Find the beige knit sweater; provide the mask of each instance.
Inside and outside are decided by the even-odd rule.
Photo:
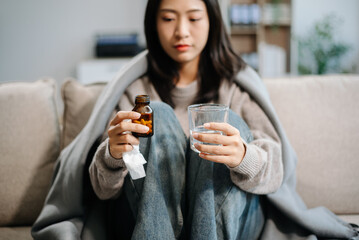
[[[243,91],[234,83],[228,83],[228,81],[223,81],[219,90],[219,103],[227,105],[247,123],[253,135],[254,139],[251,143],[246,143],[246,153],[240,165],[230,169],[231,179],[236,186],[245,191],[257,194],[267,194],[275,191],[281,186],[283,175],[283,168],[281,154],[281,145],[280,140],[275,130],[267,117],[259,106],[250,97],[247,93]],[[100,199],[105,199],[116,198],[121,192],[125,176],[128,172],[122,159],[116,159],[111,156],[108,149],[108,139],[106,138],[98,148],[89,169],[91,181],[94,191]],[[196,81],[184,88],[175,88],[172,93],[173,99],[176,106],[174,110],[177,117],[183,129],[187,136],[189,135],[187,108],[193,101],[196,95],[198,87]],[[120,100],[119,105],[119,110],[133,110],[135,96],[139,94],[146,94],[150,95],[151,101],[161,101],[150,81],[145,77],[136,81],[130,85]]]

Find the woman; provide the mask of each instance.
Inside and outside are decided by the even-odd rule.
[[[280,140],[269,120],[259,106],[240,88],[233,81],[238,71],[245,69],[246,65],[233,51],[225,31],[217,1],[185,0],[149,0],[146,11],[145,22],[145,29],[148,51],[148,69],[147,74],[129,86],[119,102],[119,110],[111,121],[106,140],[98,147],[90,168],[90,178],[95,192],[100,199],[115,199],[113,203],[112,233],[114,237],[153,238],[186,238],[199,239],[213,237],[236,239],[258,239],[264,223],[264,217],[259,195],[275,192],[281,185],[283,174]],[[192,103],[214,102],[229,105],[231,109],[229,123],[208,123],[207,129],[223,131],[225,135],[221,136],[214,134],[198,134],[193,137],[203,142],[222,144],[222,146],[204,145],[195,145],[199,151],[209,153],[196,155],[187,146],[188,138],[187,107]],[[123,120],[139,118],[139,114],[131,111],[136,94],[149,94],[152,101],[162,101],[151,105],[155,112],[155,135],[150,139],[138,139],[129,132],[144,133],[148,131],[147,127]],[[123,153],[131,151],[138,143],[148,162],[146,179],[132,181],[128,176],[126,167],[122,159]],[[236,219],[227,223],[228,218]],[[126,207],[133,211],[126,212]],[[130,191],[133,187],[135,194]],[[248,128],[241,118],[248,124]]]
[[[62,151],[56,165],[53,181],[43,208],[32,228],[33,239],[250,239],[255,239],[260,235],[260,239],[316,239],[316,236],[327,239],[359,239],[358,230],[353,226],[342,221],[327,209],[323,208],[308,209],[295,191],[295,170],[296,156],[274,111],[265,88],[257,74],[243,63],[233,52],[223,27],[217,2],[213,0],[149,0],[146,12],[145,29],[149,52],[140,53],[108,84],[99,98],[87,124],[73,142]],[[207,142],[222,143],[222,147],[195,146],[201,151],[210,152],[216,155],[199,155],[188,148],[186,108],[189,104],[197,102],[216,102],[226,104],[231,108],[228,124],[208,124],[208,128],[224,131],[227,136],[197,135],[197,139]],[[155,134],[149,139],[136,139],[126,131],[146,132],[145,127],[123,121],[123,119],[135,119],[139,116],[131,112],[134,96],[139,93],[150,94],[155,114]],[[147,160],[146,177],[132,181],[121,158],[124,153],[132,150],[132,145],[139,144],[141,152]],[[99,145],[99,140],[107,129],[109,120],[108,137]],[[109,117],[117,105],[118,109],[114,118]]]

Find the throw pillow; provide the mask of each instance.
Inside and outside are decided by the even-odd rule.
[[[84,85],[78,82],[74,79],[67,79],[62,86],[61,93],[64,105],[63,123],[63,127],[62,148],[66,147],[80,132],[86,124],[90,116],[97,99],[106,83],[95,83],[87,85]]]
[[[33,82],[24,82],[0,83],[0,154],[1,158],[0,163],[0,226],[19,225],[32,225],[42,209],[44,201],[50,186],[53,172],[53,166],[60,152],[60,133],[59,120],[56,107],[55,96],[55,82],[50,79],[46,79]]]

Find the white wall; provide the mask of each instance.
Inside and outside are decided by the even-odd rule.
[[[296,36],[301,36],[306,34],[313,24],[324,16],[332,12],[342,20],[341,24],[336,35],[337,40],[352,46],[352,48],[346,57],[342,59],[343,68],[350,68],[352,64],[356,64],[358,74],[359,72],[359,0],[293,0],[293,13],[292,33]],[[296,45],[293,43],[292,66],[292,70],[294,69],[297,61],[296,50]]]
[[[75,67],[79,62],[93,57],[95,37],[96,33],[111,32],[139,32],[143,42],[143,14],[145,7],[146,0],[63,0],[59,1],[49,0],[34,0],[30,1],[16,0],[1,0],[0,5],[0,82],[9,81],[32,81],[44,76],[54,77],[60,84],[68,76],[75,77]]]
[[[60,1],[38,0],[27,1],[17,0],[0,0],[0,82],[20,80],[25,81],[32,81],[43,76],[49,76],[55,78],[60,83],[68,76],[75,77],[75,68],[78,63],[93,57],[94,38],[96,33],[107,32],[122,32],[134,31],[140,33],[143,42],[143,16],[146,0],[64,0]],[[293,34],[300,34],[305,33],[315,21],[327,13],[334,12],[344,19],[344,23],[337,37],[352,45],[351,57],[346,60],[348,64],[354,62],[359,63],[359,0],[293,0]],[[293,63],[296,59],[295,51],[293,51]]]

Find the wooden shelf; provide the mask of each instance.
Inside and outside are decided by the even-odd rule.
[[[281,3],[291,4],[291,0],[282,0],[278,1]],[[259,0],[262,1],[264,3],[269,3],[273,4],[273,0]]]
[[[236,35],[231,37],[231,42],[236,52],[240,54],[246,53],[257,52],[257,35]]]
[[[231,4],[251,4],[256,3],[259,1],[253,0],[231,0]]]
[[[266,22],[262,21],[261,24],[261,25],[268,26],[272,26],[287,27],[291,27],[291,20],[289,19],[283,19],[281,20],[276,21],[276,20]]]
[[[253,35],[257,34],[258,29],[258,25],[232,25],[231,28],[231,35]]]
[[[231,24],[230,29],[230,33],[231,41],[236,52],[243,54],[248,54],[252,52],[257,53],[254,55],[258,56],[258,71],[261,73],[264,68],[264,63],[263,59],[269,59],[265,48],[259,46],[265,45],[270,46],[275,45],[282,53],[284,49],[285,61],[279,61],[285,63],[285,70],[287,74],[290,70],[290,50],[291,28],[291,0],[282,0],[278,5],[274,5],[272,0],[231,0],[228,7],[228,11],[232,14],[232,9],[236,14],[234,19],[230,17],[229,21],[239,23],[248,23],[245,21],[238,21],[241,17],[241,15],[237,15],[243,13],[243,8],[247,8],[250,6],[258,5],[260,13],[260,17],[259,22],[252,19],[254,24],[255,22],[259,23],[252,25],[248,24]],[[238,8],[238,6],[242,8],[241,10],[233,9],[230,8],[233,6]],[[246,13],[246,15],[251,16],[251,13]]]

